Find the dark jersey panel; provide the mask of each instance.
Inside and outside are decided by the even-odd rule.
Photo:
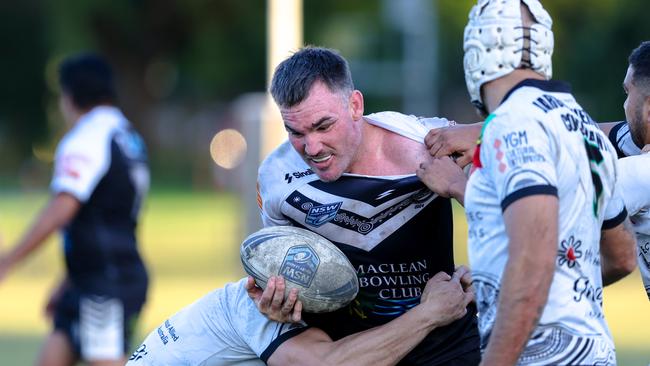
[[[453,230],[451,200],[439,197],[435,198],[416,177],[411,176],[400,179],[381,179],[347,176],[335,182],[326,183],[318,181],[309,184],[326,194],[293,191],[284,202],[301,213],[286,217],[294,224],[320,233],[336,244],[347,256],[357,271],[360,287],[359,295],[350,305],[333,313],[325,314],[303,314],[308,324],[321,328],[336,339],[386,323],[419,304],[421,294],[429,278],[440,271],[452,273],[454,269],[452,236]],[[434,365],[443,363],[468,352],[480,352],[475,308],[471,305],[465,317],[447,326],[435,330],[402,361],[401,365]],[[323,223],[316,224],[308,217],[318,205],[327,205],[323,200],[343,202],[339,206],[331,209],[337,212],[328,216],[328,223],[341,228],[334,233],[320,229]],[[368,235],[381,233],[381,241],[368,250],[355,246],[356,242],[345,244],[340,241],[351,233],[355,235]],[[359,200],[377,207],[376,211],[355,203]],[[375,201],[387,202],[392,199],[391,203],[380,207]]]
[[[137,144],[138,138],[134,133],[128,134],[119,132],[111,137],[110,165],[105,175],[101,178],[89,199],[82,206],[74,220],[69,224],[64,233],[65,253],[69,274],[74,284],[85,292],[111,296],[144,299],[148,280],[146,270],[138,252],[135,234],[137,214],[143,192],[138,181],[139,172],[146,170],[146,154],[143,143]]]

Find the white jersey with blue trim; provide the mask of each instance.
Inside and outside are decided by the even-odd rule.
[[[618,183],[636,235],[638,250],[638,262],[639,268],[648,298],[650,299],[650,188],[647,186],[650,181],[650,153],[644,153],[640,155],[627,157],[619,159],[619,178]]]
[[[523,197],[540,194],[556,195],[559,199],[559,233],[555,270],[546,305],[540,320],[519,360],[520,364],[615,364],[615,349],[602,309],[602,283],[600,257],[600,229],[617,225],[625,219],[626,211],[620,194],[616,192],[616,158],[613,145],[571,95],[568,84],[554,81],[525,80],[514,88],[486,121],[474,170],[470,177],[465,196],[465,205],[469,232],[468,249],[479,310],[479,325],[483,346],[487,343],[495,320],[503,272],[508,260],[508,239],[503,213],[510,204]]]
[[[264,365],[273,352],[290,335],[298,334],[306,329],[304,323],[286,324],[271,321],[261,314],[246,292],[245,285],[248,279],[244,278],[235,283],[229,283],[224,287],[211,292],[167,319],[149,334],[128,360],[127,366],[146,366],[171,365],[188,366],[192,365],[211,366],[251,366]]]
[[[616,148],[619,155],[619,176],[618,183],[636,235],[638,254],[637,261],[647,296],[650,301],[650,190],[647,184],[650,180],[650,155],[641,151],[632,140],[628,123],[622,122],[614,127],[610,133],[610,139]]]

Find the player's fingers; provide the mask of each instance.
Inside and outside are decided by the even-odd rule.
[[[475,302],[475,295],[473,291],[471,292],[465,292],[464,296],[464,300],[465,306],[469,305],[471,302]]]
[[[283,315],[287,315],[291,314],[293,308],[298,298],[298,291],[296,288],[292,288],[289,292],[289,294],[284,302],[282,306],[281,313],[282,311]]]
[[[302,304],[303,303],[299,300],[298,299],[294,307],[293,308],[292,321],[296,323],[301,321]]]
[[[255,301],[259,300],[260,297],[262,293],[261,289],[255,285],[255,281],[253,277],[249,276],[246,285],[245,283],[245,287],[249,297]]]
[[[440,135],[443,129],[444,128],[439,128],[437,129],[433,129],[428,132],[424,139],[425,146],[429,149],[430,149],[433,144],[440,138]]]
[[[463,154],[459,156],[455,159],[456,164],[462,168],[463,168],[472,162],[473,156],[473,150],[470,151],[470,152]]]
[[[272,298],[271,305],[271,309],[275,311],[280,311],[284,300],[285,288],[285,284],[283,276],[277,276],[275,284],[275,291]]]
[[[446,273],[442,271],[437,273],[432,277],[432,280],[441,281],[447,281],[451,280],[451,276],[450,276]]]
[[[258,307],[262,312],[267,311],[271,303],[271,301],[275,292],[276,279],[275,276],[271,276],[268,280],[266,287],[259,298]]]
[[[646,144],[642,149],[643,150],[641,151],[645,153],[650,152],[650,144]]]

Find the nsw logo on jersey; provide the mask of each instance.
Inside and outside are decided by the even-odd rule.
[[[309,210],[305,219],[305,223],[315,227],[319,227],[326,223],[330,221],[335,217],[339,210],[343,202],[338,202],[336,203],[327,204],[311,207]]]
[[[285,279],[307,288],[310,286],[312,281],[315,276],[318,267],[320,263],[320,259],[310,246],[306,245],[298,245],[289,248],[281,266],[279,272]]]

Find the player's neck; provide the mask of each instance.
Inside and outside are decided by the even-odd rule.
[[[350,167],[350,173],[374,176],[399,175],[414,173],[420,160],[418,159],[424,150],[424,145],[393,132],[366,122],[364,122],[363,131],[363,137],[355,158]]]
[[[501,103],[506,94],[520,82],[526,79],[533,79],[544,80],[544,77],[537,73],[529,69],[518,69],[504,76],[484,84],[482,88],[485,105],[489,113],[492,113]]]

